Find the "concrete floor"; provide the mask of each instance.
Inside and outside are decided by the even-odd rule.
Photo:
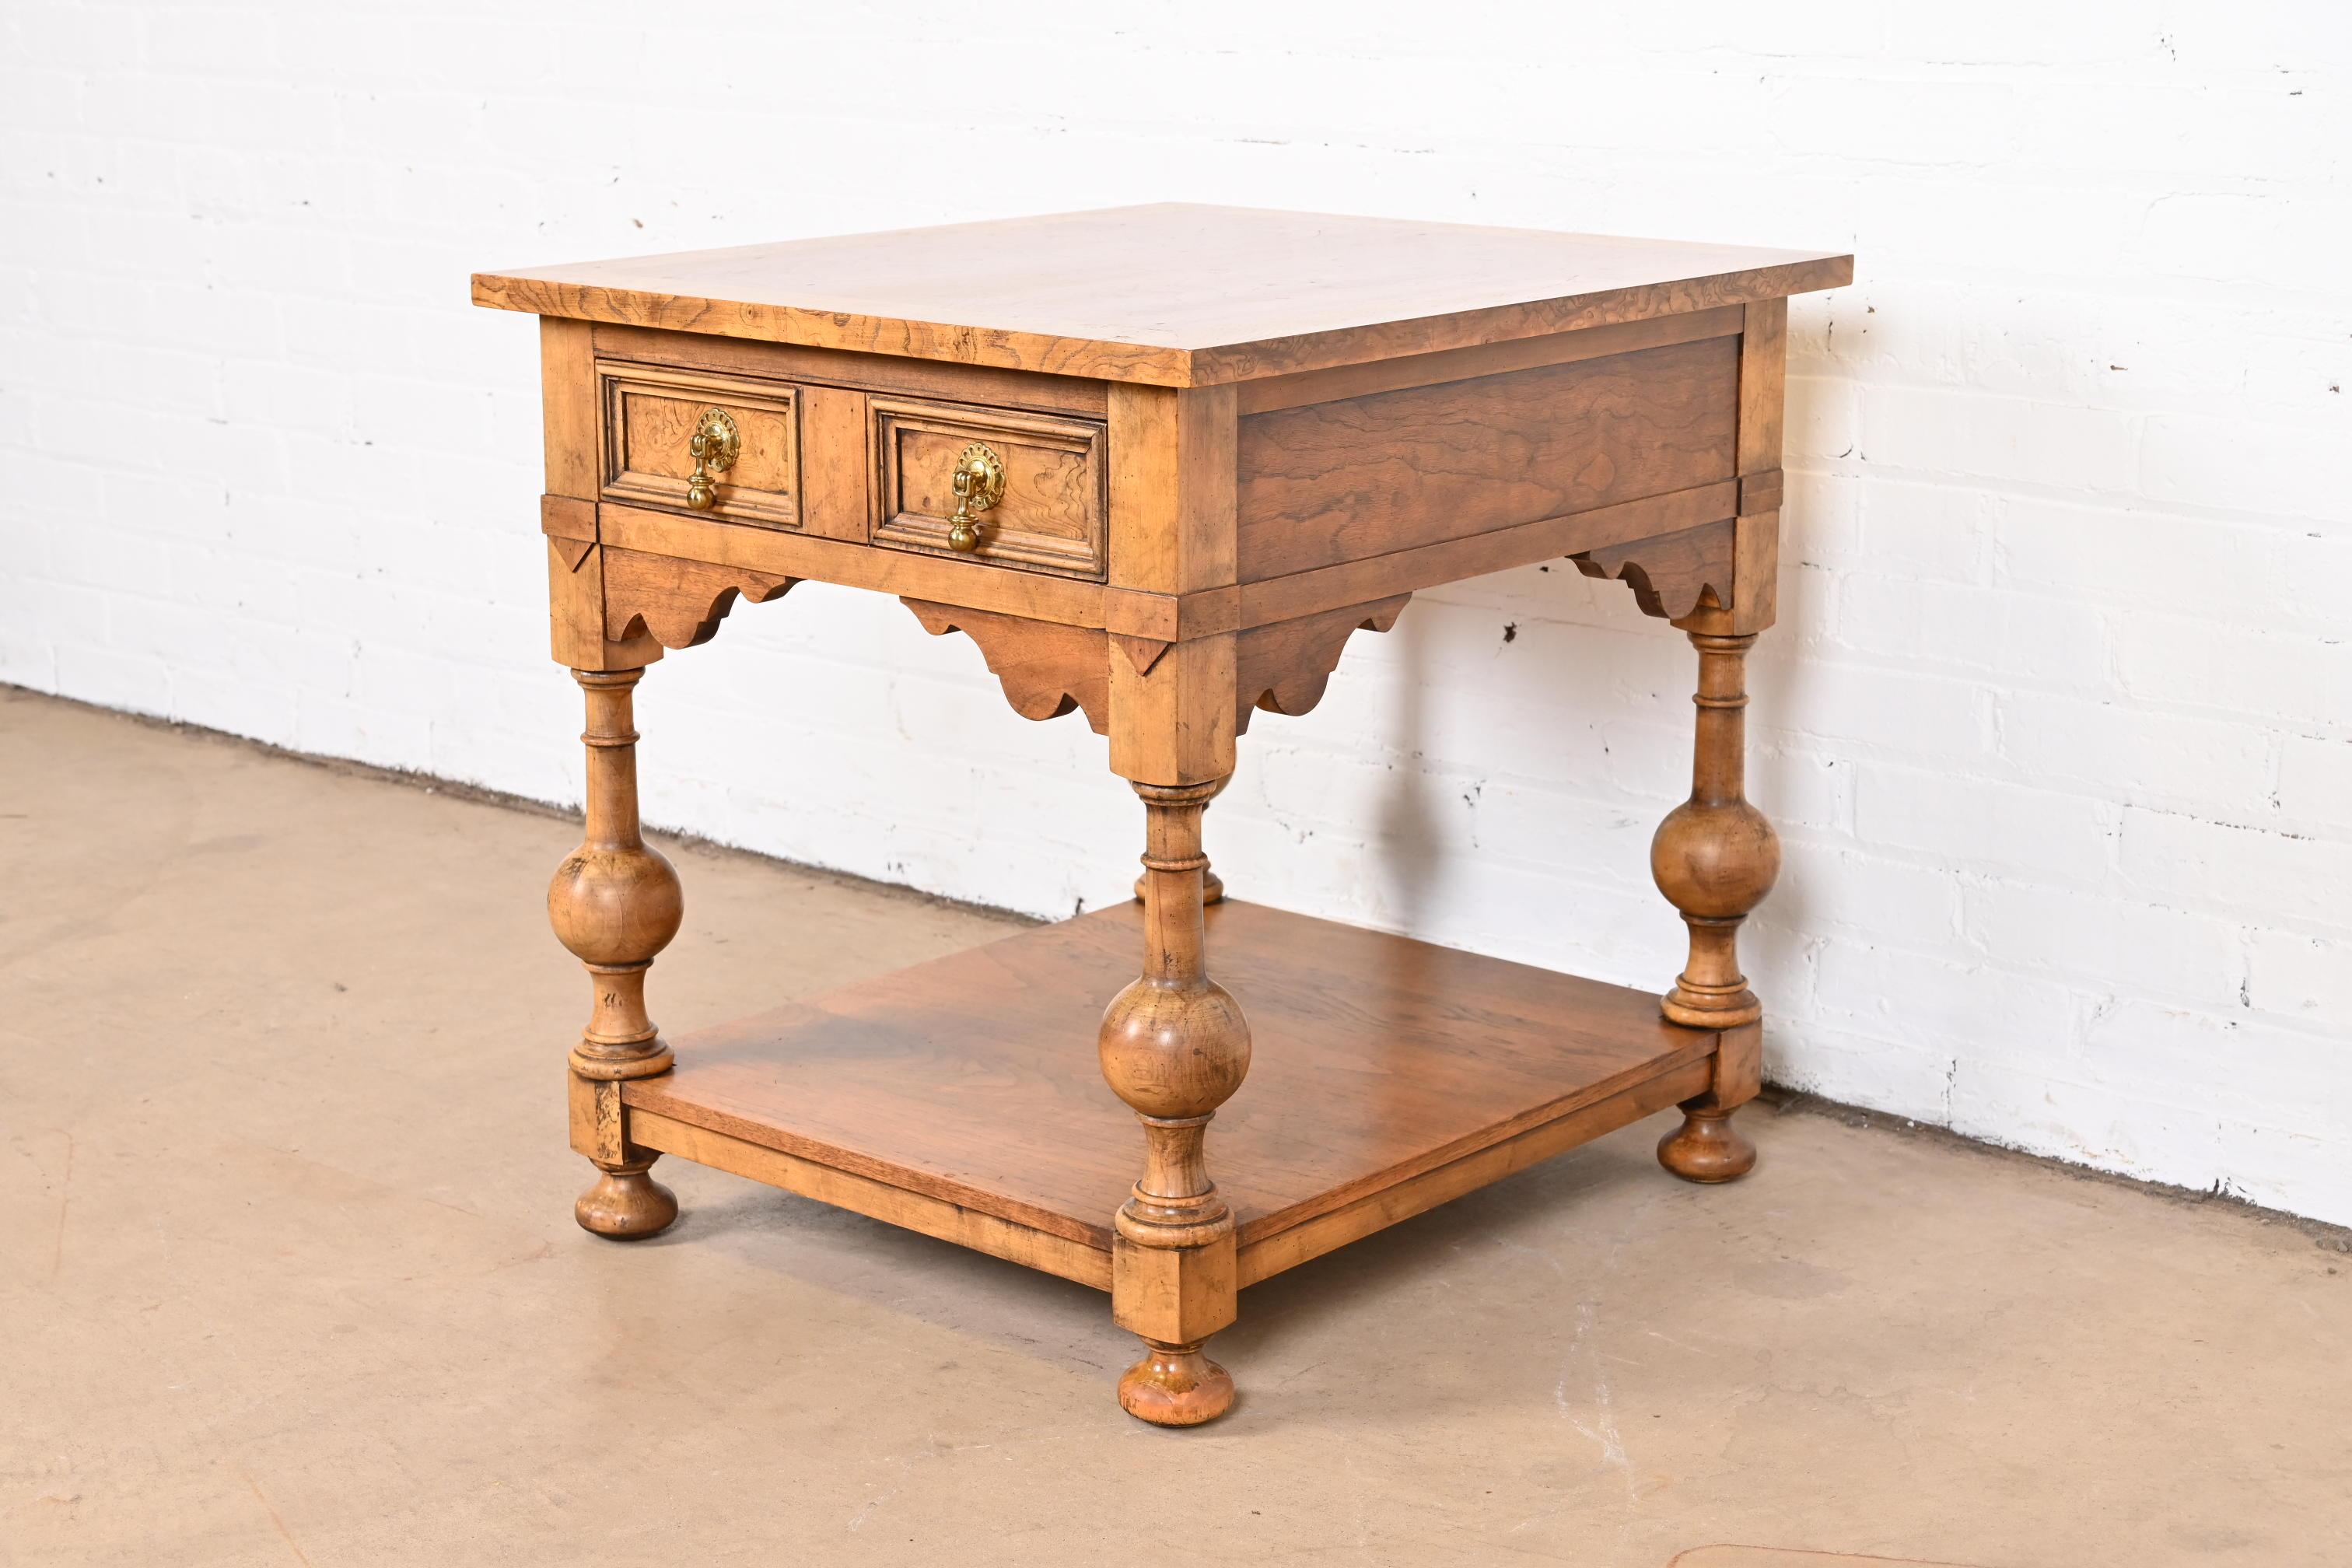
[[[1094,1292],[716,1173],[665,1162],[688,1216],[667,1237],[629,1247],[579,1232],[569,1211],[589,1169],[564,1149],[561,1058],[587,1001],[582,975],[546,931],[541,892],[573,824],[0,689],[0,1563],[156,1564],[1102,1563],[1114,1562],[1662,1564],[1680,1549],[1727,1541],[2009,1565],[2343,1563],[2352,1531],[2352,1261],[2334,1234],[1818,1112],[1748,1113],[1765,1163],[1747,1183],[1705,1191],[1657,1170],[1646,1123],[1251,1290],[1217,1350],[1244,1390],[1231,1418],[1189,1435],[1142,1427],[1112,1404],[1114,1375],[1135,1352]],[[655,971],[656,1014],[672,1034],[1000,933],[1000,918],[689,845],[688,927]]]

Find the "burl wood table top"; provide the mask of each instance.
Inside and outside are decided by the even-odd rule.
[[[476,303],[553,316],[1179,387],[1235,382],[1769,300],[1851,282],[1850,255],[1204,205],[1163,204],[485,273],[473,279]]]

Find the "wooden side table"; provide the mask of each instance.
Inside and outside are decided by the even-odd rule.
[[[1728,1181],[1755,1159],[1729,1118],[1759,1088],[1759,1006],[1738,966],[1735,934],[1778,870],[1773,829],[1742,796],[1743,656],[1774,615],[1786,296],[1849,282],[1850,257],[1171,205],[479,275],[475,301],[541,316],[552,650],[587,694],[587,835],[550,889],[554,929],[593,974],[593,1010],[571,1059],[572,1144],[602,1172],[577,1208],[583,1227],[616,1238],[661,1231],[677,1206],[647,1170],[662,1153],[699,1162],[1103,1289],[1145,1352],[1118,1387],[1125,1409],[1163,1426],[1213,1419],[1234,1392],[1202,1344],[1235,1317],[1238,1289],[1671,1104],[1685,1113],[1658,1154],[1681,1177]],[[930,633],[968,635],[1017,711],[1036,720],[1081,711],[1145,805],[1139,899],[681,1041],[675,1057],[646,1011],[646,973],[680,923],[679,880],[639,836],[631,694],[647,664],[709,639],[738,598],[767,603],[807,578],[897,595]],[[1223,899],[1202,847],[1202,820],[1255,714],[1307,712],[1354,631],[1389,628],[1416,589],[1555,557],[1631,586],[1643,610],[1684,628],[1699,652],[1694,793],[1657,831],[1653,870],[1690,930],[1690,962],[1663,997]],[[1080,1063],[1093,1037],[1108,1090]]]

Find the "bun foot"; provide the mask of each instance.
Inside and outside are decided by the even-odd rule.
[[[1166,1426],[1190,1426],[1203,1424],[1228,1412],[1236,1394],[1232,1378],[1223,1367],[1204,1356],[1201,1343],[1170,1345],[1146,1340],[1147,1354],[1121,1376],[1118,1390],[1118,1402],[1129,1414],[1151,1424]]]
[[[1732,1111],[1685,1110],[1683,1125],[1662,1139],[1656,1150],[1660,1163],[1671,1173],[1694,1183],[1715,1184],[1731,1181],[1748,1173],[1756,1164],[1757,1153],[1754,1144],[1732,1125]]]
[[[678,1205],[673,1192],[646,1174],[651,1160],[602,1172],[599,1180],[575,1203],[575,1217],[582,1227],[593,1233],[615,1239],[635,1239],[659,1234],[677,1217]]]

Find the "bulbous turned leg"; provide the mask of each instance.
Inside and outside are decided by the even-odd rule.
[[[589,970],[594,988],[591,1019],[571,1055],[573,1145],[604,1173],[574,1206],[578,1223],[593,1233],[623,1239],[649,1236],[666,1227],[678,1212],[674,1195],[646,1173],[657,1155],[628,1142],[620,1083],[668,1071],[673,1058],[646,1010],[644,985],[652,960],[674,936],[682,920],[682,891],[675,870],[640,837],[631,695],[642,670],[573,671],[586,696],[588,760],[584,841],[560,867],[551,883],[547,907],[558,938]]]
[[[1723,1028],[1752,1023],[1760,1018],[1760,1005],[1739,970],[1736,944],[1738,927],[1776,882],[1780,862],[1780,844],[1771,825],[1744,796],[1744,659],[1756,634],[1723,636],[1695,632],[1688,635],[1701,655],[1692,795],[1663,821],[1654,838],[1651,856],[1654,879],[1681,913],[1690,932],[1689,961],[1661,1005],[1667,1018],[1688,1026]]]
[[[1689,931],[1689,961],[1660,1004],[1666,1018],[1685,1026],[1721,1031],[1715,1089],[1684,1104],[1685,1124],[1659,1145],[1659,1159],[1670,1172],[1694,1181],[1724,1182],[1746,1173],[1755,1163],[1754,1146],[1730,1125],[1731,1112],[1754,1095],[1760,1081],[1757,1028],[1762,1007],[1739,967],[1736,943],[1739,926],[1773,887],[1780,864],[1780,844],[1771,825],[1744,796],[1744,659],[1756,634],[1721,635],[1695,631],[1688,634],[1700,657],[1692,795],[1664,819],[1653,841],[1652,869],[1660,890],[1679,910]]]
[[[1204,1134],[1214,1112],[1244,1082],[1250,1058],[1250,1033],[1239,1003],[1205,973],[1201,811],[1224,781],[1181,786],[1133,785],[1147,805],[1144,971],[1106,1009],[1097,1045],[1106,1080],[1137,1115],[1145,1134],[1144,1172],[1114,1219],[1113,1320],[1145,1341],[1145,1354],[1118,1382],[1120,1405],[1140,1419],[1164,1426],[1197,1426],[1226,1412],[1235,1396],[1232,1378],[1201,1352],[1207,1338],[1234,1321],[1238,1287],[1234,1216],[1206,1171]]]

